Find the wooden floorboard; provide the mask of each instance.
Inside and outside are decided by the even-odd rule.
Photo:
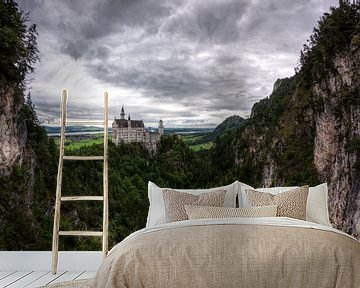
[[[40,286],[44,286],[52,282],[56,279],[60,277],[65,273],[67,272],[65,271],[61,271],[63,272],[58,272],[57,274],[53,274],[50,272],[30,284],[24,287],[29,288],[36,288]]]
[[[25,287],[30,284],[39,279],[48,273],[51,273],[47,271],[32,271],[31,273],[13,283],[6,287],[7,288],[16,288]]]
[[[32,273],[30,272],[32,271],[20,271],[11,274],[0,280],[0,287],[4,288],[7,287],[12,284],[26,276]]]
[[[94,278],[96,274],[96,272],[94,271],[86,271],[80,275],[75,279],[83,279]]]
[[[67,272],[63,274],[59,277],[55,279],[51,283],[51,284],[56,283],[68,281],[71,281],[75,279],[80,276],[80,275],[84,273],[84,271],[67,271]]]
[[[17,271],[1,271],[0,274],[0,280],[1,280],[6,277],[10,275],[11,274],[15,273]]]
[[[52,266],[52,251],[0,251],[0,271],[49,271]],[[60,251],[59,256],[58,271],[97,271],[102,261],[102,255],[101,251]]]
[[[94,278],[97,272],[93,271],[61,271],[54,275],[49,271],[0,271],[0,288],[24,288],[22,287],[31,288],[36,288],[40,286],[43,286],[56,283],[69,281],[76,280]]]

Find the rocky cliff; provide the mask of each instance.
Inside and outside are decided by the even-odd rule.
[[[353,231],[356,224],[360,222],[360,182],[359,167],[357,166],[358,156],[358,147],[351,147],[357,144],[360,134],[360,50],[358,46],[352,45],[351,51],[335,57],[334,62],[335,70],[326,79],[312,86],[312,91],[314,95],[323,101],[323,105],[322,109],[318,111],[314,111],[315,134],[314,143],[314,163],[319,176],[319,180],[329,184],[329,195],[330,217],[333,224],[336,228],[341,228],[349,232]]]
[[[356,224],[360,222],[360,38],[360,5],[343,4],[322,17],[310,38],[310,46],[305,45],[300,58],[301,66],[293,77],[276,81],[272,94],[254,105],[251,114],[245,125],[230,137],[224,137],[218,147],[233,147],[233,154],[227,153],[234,159],[227,173],[255,186],[314,185],[324,182],[328,182],[330,219],[333,226],[359,238],[355,228]],[[216,155],[221,155],[221,151],[215,146]]]
[[[9,176],[15,164],[21,164],[24,158],[26,145],[27,133],[25,120],[20,115],[23,105],[22,101],[17,101],[17,97],[14,96],[15,91],[12,87],[3,85],[5,86],[0,88],[0,164],[0,176]]]
[[[329,204],[330,220],[334,227],[341,229],[357,237],[355,227],[360,221],[360,149],[360,49],[354,49],[346,53],[337,56],[333,59],[335,70],[320,82],[313,83],[305,92],[300,76],[285,80],[264,103],[260,103],[254,107],[250,123],[237,137],[234,144],[237,149],[237,156],[234,161],[243,169],[247,162],[248,170],[255,166],[253,183],[266,187],[274,185],[297,185],[308,184],[313,185],[324,182],[328,182],[329,192]],[[270,119],[263,114],[266,108],[274,111],[278,108],[276,98],[280,98],[279,89],[288,93],[286,108],[278,118]],[[283,86],[286,81],[289,86],[295,85],[295,89]]]
[[[55,183],[57,153],[54,141],[49,140],[44,129],[38,125],[36,114],[30,100],[25,102],[21,85],[13,84],[3,84],[0,101],[0,230],[0,250],[25,250],[48,249],[50,241],[51,214],[53,210]]]

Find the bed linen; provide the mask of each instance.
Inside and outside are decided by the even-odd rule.
[[[158,225],[140,230],[132,234],[113,248],[103,262],[96,275],[92,287],[222,287],[319,287],[360,288],[360,243],[350,236],[327,226],[305,221],[281,217],[266,217],[264,218],[237,218],[188,220]]]

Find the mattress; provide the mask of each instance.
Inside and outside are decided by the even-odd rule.
[[[228,287],[320,287],[360,287],[360,242],[346,234],[326,226],[305,221],[281,217],[263,217],[261,218],[239,218],[188,220],[165,224],[143,229],[132,234],[114,247],[105,258],[96,275],[91,287]]]

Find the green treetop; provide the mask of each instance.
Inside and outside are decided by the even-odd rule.
[[[33,69],[32,65],[39,59],[38,54],[38,50],[36,40],[37,32],[34,24],[28,26],[27,23],[29,19],[28,14],[26,14],[19,8],[17,3],[12,0],[0,0],[0,82],[22,84],[27,73],[32,71]]]

